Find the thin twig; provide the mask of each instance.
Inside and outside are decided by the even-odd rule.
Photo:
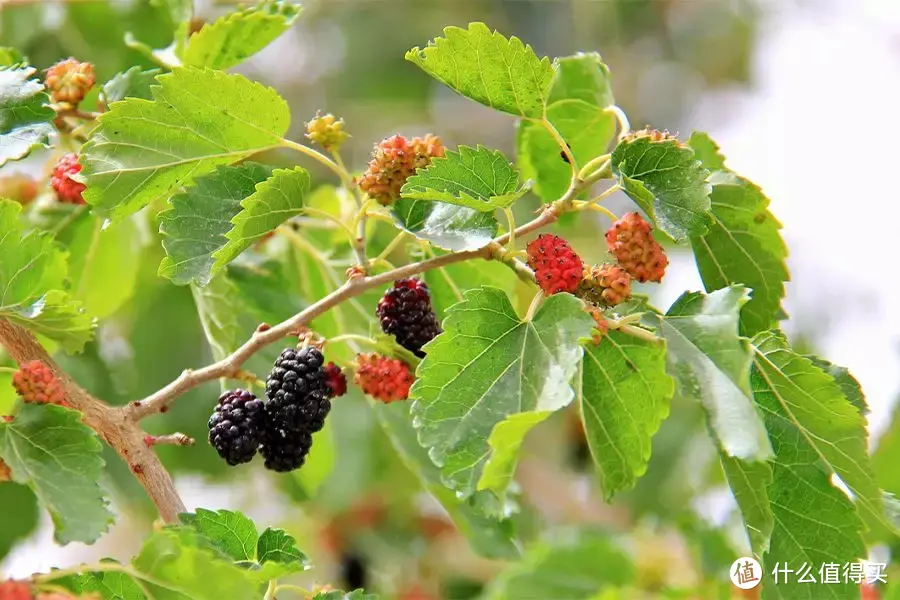
[[[160,445],[192,446],[195,444],[195,440],[183,433],[178,432],[176,433],[157,436],[153,435],[146,435],[144,441],[147,446]]]

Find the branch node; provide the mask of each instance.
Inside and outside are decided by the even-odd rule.
[[[355,285],[357,285],[365,280],[366,274],[366,270],[363,266],[359,265],[355,265],[347,269],[345,273],[349,281]]]

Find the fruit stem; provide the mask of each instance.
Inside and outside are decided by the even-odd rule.
[[[17,370],[17,369],[13,367],[4,367],[0,366],[0,373],[8,373],[12,374],[18,371]]]
[[[334,223],[347,233],[351,244],[356,240],[356,234],[350,228],[337,217],[326,211],[309,207],[305,207],[300,210],[306,214],[318,216],[329,221]]]
[[[370,338],[356,334],[343,334],[338,336],[333,337],[326,340],[326,343],[337,343],[342,342],[347,343],[355,341],[356,342],[368,344],[373,346],[378,345],[376,341]]]
[[[650,331],[634,325],[624,324],[626,325],[620,325],[610,321],[610,329],[614,329],[631,336],[642,340],[657,343],[661,342],[662,340]]]
[[[538,308],[542,303],[544,296],[543,291],[539,290],[535,295],[530,304],[526,313],[524,320],[529,321],[532,319]]]
[[[397,249],[406,237],[408,233],[405,231],[400,231],[374,260],[377,261],[384,261],[393,251]]]
[[[618,141],[621,141],[625,136],[631,132],[631,127],[627,116],[623,110],[617,105],[611,105],[606,108],[615,114],[615,115],[619,124],[619,128]]]
[[[281,146],[295,150],[315,160],[328,168],[332,171],[344,182],[351,180],[348,172],[335,162],[319,152],[309,147],[286,138],[283,138],[279,141]]]
[[[278,580],[274,579],[269,580],[269,581],[267,590],[264,597],[264,600],[274,600],[276,591],[278,586],[277,585],[277,581]]]
[[[598,204],[604,200],[622,189],[619,184],[615,184],[605,190],[598,195],[591,199],[587,201],[586,205],[590,205],[591,208],[597,207]],[[614,220],[617,220],[619,218],[614,216]]]
[[[597,204],[590,203],[586,203],[579,206],[578,210],[585,209],[596,211],[604,214],[610,218],[614,222],[618,220],[618,216],[614,213],[605,207]]]
[[[567,161],[571,167],[573,178],[577,179],[579,170],[573,153],[570,147],[553,124],[544,116],[540,121],[541,125],[547,130],[559,146],[561,150],[566,157]]]
[[[583,179],[592,174],[594,170],[602,166],[605,162],[610,160],[611,154],[608,153],[592,159],[581,168],[577,175],[579,179]]]
[[[515,217],[511,208],[506,206],[503,210],[504,210],[508,223],[509,239],[507,246],[507,251],[510,253],[515,253],[515,232],[516,224]]]

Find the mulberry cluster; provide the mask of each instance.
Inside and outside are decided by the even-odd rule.
[[[378,304],[376,311],[382,330],[386,333],[394,336],[399,344],[421,358],[425,356],[422,347],[443,331],[431,306],[431,298],[427,284],[416,278],[409,278],[395,281],[393,287],[387,290]]]
[[[70,58],[59,62],[47,69],[45,83],[53,101],[60,103],[67,103],[74,106],[79,103],[93,86],[95,82],[94,66],[90,63],[82,62]]]
[[[636,280],[640,282],[661,282],[669,261],[662,247],[652,236],[650,224],[646,221],[636,212],[632,212],[613,223],[606,233],[606,238],[608,249],[616,258],[619,264]]]
[[[382,402],[387,403],[407,399],[414,378],[409,366],[404,362],[398,359],[393,359],[374,353],[357,355],[357,365],[354,380],[364,393]]]
[[[577,288],[582,277],[583,261],[565,240],[557,236],[543,233],[527,245],[528,265],[534,270],[538,284],[546,295],[564,292],[574,293]]]
[[[311,346],[298,349],[286,348],[276,361],[266,381],[267,402],[262,402],[246,390],[237,390],[223,394],[209,422],[209,442],[231,466],[249,462],[259,450],[268,469],[283,472],[298,468],[303,464],[312,444],[312,434],[322,429],[331,408],[330,399],[346,392],[346,379],[340,369],[332,363],[325,365],[321,351]]]
[[[585,268],[582,279],[576,292],[578,296],[595,305],[610,307],[618,305],[631,297],[631,278],[627,271],[618,265],[608,263]]]
[[[56,193],[58,200],[64,203],[80,205],[87,204],[81,195],[86,186],[71,177],[80,172],[82,168],[78,161],[78,155],[74,153],[70,153],[60,158],[54,168],[51,178],[51,184]]]
[[[306,124],[306,137],[313,142],[318,144],[328,151],[336,150],[350,137],[348,133],[343,130],[344,124],[343,119],[337,119],[331,114],[321,115],[317,112],[316,116]]]
[[[422,138],[417,137],[409,140],[399,134],[388,138],[376,145],[372,158],[365,173],[356,182],[369,197],[376,199],[381,205],[389,205],[400,197],[400,190],[408,178],[418,169],[428,166],[434,157],[443,157],[445,150],[438,137],[429,134]]]
[[[13,375],[12,384],[18,394],[25,402],[53,404],[63,406],[70,406],[65,398],[65,393],[60,382],[50,368],[38,359],[22,365]]]

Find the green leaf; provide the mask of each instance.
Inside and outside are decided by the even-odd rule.
[[[879,438],[877,447],[872,458],[874,471],[876,476],[878,485],[885,490],[896,495],[900,495],[900,469],[895,468],[900,462],[900,407],[895,405],[890,425],[883,435]]]
[[[856,378],[851,374],[847,368],[834,364],[823,358],[812,355],[805,355],[804,357],[811,361],[815,366],[827,373],[833,378],[840,388],[845,397],[865,416],[869,410],[862,387]]]
[[[386,405],[376,405],[374,409],[378,419],[404,464],[421,481],[423,486],[444,508],[462,535],[466,537],[475,552],[489,558],[516,558],[519,553],[515,543],[512,522],[505,518],[488,517],[471,499],[461,499],[443,484],[441,472],[428,456],[428,452],[419,445],[412,423],[409,403],[398,402]]]
[[[624,190],[656,224],[663,231],[676,241],[682,241],[691,236],[705,235],[713,220],[709,212],[711,187],[706,180],[709,174],[697,159],[693,150],[675,139],[665,139],[657,141],[645,136],[622,140],[612,153],[612,169]]]
[[[864,518],[880,516],[882,508],[880,495],[874,482],[866,453],[865,425],[857,410],[846,399],[833,379],[806,359],[792,352],[780,334],[765,331],[754,338],[755,355],[752,376],[754,398],[764,413],[776,457],[771,463],[772,481],[768,489],[774,524],[769,550],[764,556],[764,569],[770,571],[777,562],[793,565],[855,562],[867,554],[861,534],[865,526],[851,500],[830,480],[834,472],[856,496],[856,507]],[[858,587],[851,582],[820,586],[798,583],[794,577],[789,583],[763,587],[763,599],[782,599],[859,598]]]
[[[556,59],[556,69],[549,95],[546,117],[567,143],[578,164],[583,165],[592,159],[605,153],[616,132],[616,117],[607,107],[614,103],[609,80],[609,70],[597,53],[578,54]],[[559,144],[541,123],[523,120],[519,124],[517,139],[518,161],[524,177],[535,179],[535,192],[546,201],[552,201],[562,196],[568,188],[572,174],[571,167],[561,158]]]
[[[379,596],[373,594],[365,593],[362,589],[358,589],[351,592],[346,592],[335,590],[324,592],[318,592],[311,600],[378,600]]]
[[[689,143],[700,146],[711,162],[703,162],[706,169],[719,169],[708,179],[712,185],[710,199],[713,219],[708,232],[702,236],[692,236],[691,242],[698,268],[706,290],[710,292],[738,282],[752,289],[751,299],[741,311],[741,333],[751,336],[770,327],[783,316],[780,303],[785,294],[784,283],[790,279],[785,262],[787,249],[780,234],[781,225],[768,209],[769,200],[755,184],[725,169],[722,157],[716,145],[706,134],[694,132]]]
[[[728,456],[725,452],[720,451],[720,457],[727,480],[741,513],[752,551],[760,561],[764,553],[768,550],[774,526],[774,517],[767,490],[772,481],[772,469],[768,462],[749,462]]]
[[[240,346],[242,331],[239,324],[238,317],[243,308],[242,299],[237,293],[237,289],[224,273],[219,273],[206,287],[190,286],[203,330],[210,345],[215,360],[221,360],[236,350]]]
[[[190,37],[180,57],[184,66],[226,69],[237,65],[264,48],[290,28],[300,13],[300,7],[287,2],[275,1],[265,1],[257,5],[225,15],[212,23],[204,25],[202,29]]]
[[[141,258],[146,245],[138,220],[130,219],[103,227],[104,221],[85,212],[65,231],[71,238],[67,245],[70,254],[68,271],[78,276],[73,279],[74,299],[82,303],[86,311],[95,318],[102,319],[111,315],[130,299],[134,292]]]
[[[236,288],[237,292],[247,307],[260,322],[278,323],[301,311],[306,305],[292,289],[292,284],[286,275],[284,263],[275,260],[266,260],[265,262],[250,264],[229,264],[227,270],[227,277]]]
[[[709,135],[704,132],[694,131],[687,144],[694,150],[696,158],[702,162],[703,166],[711,172],[722,170],[728,170],[725,164],[725,158],[718,145]]]
[[[307,557],[297,549],[295,539],[284,531],[280,529],[267,528],[259,537],[256,550],[257,561],[262,564],[269,563],[276,563],[290,568],[281,572],[284,574],[304,570]]]
[[[531,548],[520,563],[511,565],[492,582],[486,595],[487,600],[544,600],[549,599],[590,600],[599,592],[609,587],[624,585],[634,581],[634,568],[628,556],[614,543],[606,533],[589,529],[578,531],[563,531],[552,539],[542,542]]]
[[[256,559],[256,551],[258,536],[256,527],[252,520],[241,513],[225,510],[214,511],[198,508],[195,513],[184,513],[178,516],[184,525],[192,528],[210,541],[215,548],[236,562]]]
[[[38,509],[37,500],[33,492],[25,486],[10,482],[0,483],[0,505],[3,509],[0,513],[0,560],[6,557],[17,543],[31,534],[38,523]]]
[[[151,88],[156,82],[156,77],[161,73],[160,69],[144,70],[136,66],[119,73],[103,85],[102,90],[103,99],[108,104],[130,98],[139,98],[147,100],[153,100]]]
[[[72,352],[80,350],[93,334],[94,321],[83,312],[80,303],[70,300],[68,295],[60,290],[64,285],[66,277],[66,256],[54,243],[51,233],[32,231],[24,235],[19,221],[20,205],[12,201],[0,200],[0,230],[3,234],[0,238],[0,316],[60,342],[66,350]]]
[[[233,228],[232,219],[242,211],[241,202],[255,193],[256,186],[272,176],[272,168],[257,163],[247,162],[237,166],[219,166],[214,173],[197,178],[194,186],[170,199],[171,208],[159,213],[160,232],[163,236],[163,246],[167,254],[160,263],[159,274],[178,284],[195,283],[202,286],[210,282],[216,261],[213,254],[229,243],[226,234]]]
[[[852,493],[855,505],[869,531],[879,533],[886,528],[893,529],[885,514],[881,491],[876,483],[867,449],[866,420],[845,395],[841,387],[832,376],[813,364],[810,360],[793,352],[780,333],[764,332],[753,339],[756,353],[754,361],[754,395],[766,414],[767,427],[776,450],[776,464],[773,468],[776,484],[781,476],[785,480],[803,479],[802,469],[816,470],[827,483],[830,474],[836,474]],[[778,513],[776,505],[783,504],[770,492],[777,521]],[[796,488],[784,491],[785,496],[796,494]],[[792,471],[796,465],[797,473],[781,473],[779,469]],[[786,456],[778,455],[779,447],[790,454]]]
[[[55,585],[60,585],[79,595],[84,595],[90,598],[90,594],[98,594],[102,600],[143,600],[147,599],[140,586],[132,577],[121,572],[107,571],[88,572],[53,581]]]
[[[651,451],[651,439],[669,412],[669,402],[674,392],[674,382],[666,372],[666,348],[664,344],[641,340],[616,331],[610,331],[598,345],[586,345],[582,369],[581,410],[588,444],[598,468],[605,495],[609,501],[616,492],[633,487],[636,481],[646,470]]]
[[[52,121],[55,117],[55,111],[48,107],[49,99],[42,84],[31,77],[37,72],[33,67],[0,67],[0,167],[11,160],[18,160],[24,158],[35,148],[48,147],[50,137],[55,130]]]
[[[436,158],[424,169],[420,169],[408,179],[401,190],[402,198],[418,200],[439,201],[469,208],[482,212],[490,212],[498,208],[507,208],[527,192],[530,184],[520,185],[518,172],[500,151],[494,151],[480,145],[475,148],[460,146],[457,152],[447,151],[444,157]]]
[[[17,49],[9,47],[0,47],[0,67],[8,67],[16,65],[22,65],[28,62]]]
[[[583,353],[578,339],[589,335],[592,321],[575,297],[565,294],[552,296],[545,301],[533,319],[522,321],[515,312],[505,293],[497,288],[483,287],[466,291],[462,302],[450,308],[443,322],[444,332],[426,346],[427,356],[417,369],[417,378],[409,396],[415,400],[412,411],[421,444],[428,449],[430,457],[441,468],[446,484],[466,498],[477,490],[490,489],[497,498],[503,499],[505,488],[492,474],[513,471],[516,459],[516,453],[492,447],[488,440],[496,426],[511,418],[519,422],[502,426],[504,442],[509,444],[524,436],[536,419],[515,416],[531,412],[548,414],[569,404],[574,396],[570,383]]]
[[[100,455],[101,445],[94,432],[80,422],[80,413],[59,406],[22,404],[13,421],[0,423],[0,456],[11,469],[13,480],[31,488],[42,505],[49,511],[54,524],[56,541],[61,544],[77,541],[91,543],[106,531],[113,519],[98,483],[105,463]]]
[[[659,323],[659,333],[667,340],[669,371],[676,379],[681,395],[698,400],[706,411],[710,425],[727,455],[748,460],[766,460],[772,453],[768,436],[760,415],[752,402],[749,384],[751,353],[747,340],[738,336],[738,321],[741,307],[747,302],[747,290],[739,286],[733,286],[705,295],[696,292],[683,294],[662,318],[653,318]]]
[[[155,533],[145,542],[141,551],[133,560],[134,567],[139,571],[153,578],[153,583],[145,582],[144,584],[155,600],[221,600],[225,598],[256,598],[260,596],[259,583],[254,579],[252,571],[243,569],[208,549],[202,541],[185,529],[180,530],[166,529]]]
[[[225,235],[227,242],[223,247],[215,251],[212,256],[215,260],[213,271],[219,269],[235,258],[244,250],[289,219],[299,214],[310,188],[310,178],[308,172],[299,166],[292,169],[276,169],[270,178],[257,185],[255,192],[240,203],[241,210],[232,220],[233,227]]]
[[[449,27],[444,29],[444,38],[436,38],[423,49],[414,48],[406,53],[405,58],[464,96],[501,111],[526,117],[539,118],[543,115],[545,103],[554,72],[548,58],[538,58],[531,47],[515,37],[507,38],[497,32],[493,32],[482,22],[469,23],[468,29]]]
[[[498,223],[491,213],[484,213],[468,208],[445,203],[401,198],[392,205],[392,213],[397,220],[400,227],[418,237],[446,250],[459,251],[476,249],[485,246],[497,235]]]
[[[155,6],[161,6],[167,9],[173,23],[177,25],[187,21],[193,16],[193,0],[151,0],[151,4]]]
[[[179,68],[156,78],[159,84],[152,87],[153,101],[131,98],[115,104],[99,118],[90,138],[82,150],[83,175],[88,185],[83,197],[100,213],[117,219],[134,212],[152,201],[166,199],[178,188],[190,185],[197,177],[213,171],[216,166],[237,162],[253,154],[279,146],[290,120],[287,104],[272,90],[238,75],[192,68]]]

